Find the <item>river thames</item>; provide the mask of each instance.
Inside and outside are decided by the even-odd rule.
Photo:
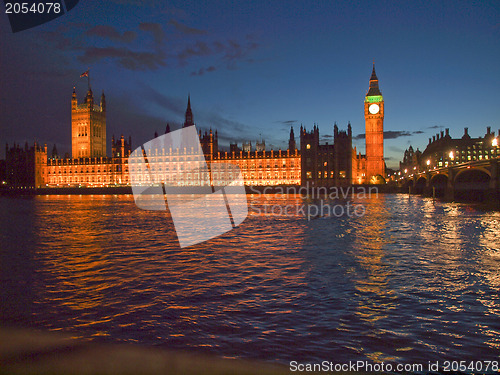
[[[329,216],[308,220],[294,210],[269,212],[261,208],[308,204],[300,195],[248,195],[250,206],[248,218],[237,228],[212,240],[185,248],[179,246],[171,219],[166,212],[144,211],[137,208],[131,195],[1,197],[1,324],[65,332],[76,338],[113,342],[124,342],[211,353],[225,357],[252,358],[284,363],[324,361],[343,362],[361,360],[375,362],[427,363],[432,360],[499,360],[500,349],[500,212],[473,205],[442,202],[416,196],[386,194],[352,201],[354,206],[362,206],[364,215]]]

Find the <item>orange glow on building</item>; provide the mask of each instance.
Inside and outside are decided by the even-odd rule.
[[[365,127],[366,155],[366,182],[369,183],[375,178],[379,176],[385,179],[385,169],[383,141],[384,101],[378,85],[378,79],[375,72],[375,67],[373,64],[372,76],[371,74],[369,90],[366,95],[364,105]]]
[[[104,93],[102,93],[100,105],[94,103],[93,94],[90,86],[83,104],[78,104],[75,88],[73,91],[71,105],[72,141],[72,158],[87,158],[106,157],[106,106]]]
[[[341,131],[335,124],[333,136],[334,144],[319,144],[319,128],[315,125],[311,133],[301,126],[300,135],[300,147],[296,145],[294,132],[292,127],[287,150],[266,150],[264,141],[257,142],[254,150],[249,142],[243,142],[242,149],[232,143],[229,152],[219,150],[217,131],[199,132],[200,143],[207,163],[230,163],[238,165],[246,185],[253,186],[297,185],[306,184],[313,186],[339,186],[370,183],[373,176],[379,175],[385,178],[385,165],[383,157],[383,129],[384,103],[378,85],[378,80],[373,69],[369,90],[365,99],[366,143],[366,157],[352,147],[352,129],[349,123],[346,131]],[[128,161],[132,148],[131,139],[112,139],[111,158],[106,155],[106,105],[104,92],[101,96],[100,104],[95,104],[90,87],[83,102],[79,104],[74,89],[71,98],[72,157],[59,158],[57,153],[48,158],[47,147],[35,145],[32,151],[20,149],[17,145],[10,149],[6,148],[8,177],[12,187],[90,187],[125,186],[130,185]],[[156,160],[160,169],[174,170],[190,160],[189,153],[173,150],[158,150],[151,160]],[[189,97],[183,127],[195,125]],[[212,181],[215,185],[231,180],[231,176],[213,174]],[[140,181],[146,182],[151,177],[139,175]],[[159,170],[157,179],[167,176]],[[188,183],[197,184],[194,175]],[[224,169],[218,168],[218,174],[225,174]],[[168,124],[166,132],[170,131]]]

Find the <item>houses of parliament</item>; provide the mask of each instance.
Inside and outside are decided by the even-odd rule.
[[[383,135],[384,101],[378,84],[374,65],[364,103],[366,138],[366,155],[362,155],[352,145],[352,129],[349,123],[346,131],[340,130],[335,123],[333,131],[333,144],[320,144],[319,129],[315,124],[310,132],[301,125],[299,133],[300,146],[297,145],[293,126],[290,130],[287,150],[266,150],[264,141],[258,142],[253,150],[250,142],[243,142],[241,148],[236,144],[230,144],[229,151],[219,150],[217,130],[199,131],[200,143],[207,162],[216,163],[232,163],[238,165],[246,185],[255,186],[294,185],[321,186],[345,186],[353,184],[379,183],[384,181],[385,169],[383,154]],[[70,187],[98,187],[130,185],[128,162],[132,149],[132,141],[123,137],[111,139],[111,157],[107,157],[106,100],[103,92],[97,104],[90,86],[83,102],[79,103],[75,89],[72,94],[71,105],[72,148],[71,157],[59,158],[55,146],[49,158],[47,147],[36,143],[32,146],[6,145],[5,167],[7,184],[11,188]],[[160,150],[156,151],[161,160],[172,165],[188,160],[189,155],[178,149]],[[189,96],[183,127],[195,126],[194,119]],[[168,124],[165,132],[171,132]]]

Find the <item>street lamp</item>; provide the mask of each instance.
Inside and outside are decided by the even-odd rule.
[[[429,158],[426,162],[426,163],[429,168],[431,161],[430,163],[430,159]]]
[[[498,139],[496,138],[494,138],[492,142],[492,146],[495,147],[499,146],[498,145]]]
[[[454,160],[454,155],[453,151],[450,151],[449,156],[450,159],[453,160]]]

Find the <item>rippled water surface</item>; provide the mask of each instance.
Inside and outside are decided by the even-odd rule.
[[[333,360],[340,363],[355,360],[423,362],[433,359],[498,359],[500,351],[500,213],[476,207],[401,195],[386,195],[353,201],[367,209],[364,216],[325,217],[309,221],[293,210],[288,216],[278,215],[281,206],[311,204],[300,197],[267,195],[262,197],[250,196],[250,215],[238,228],[210,241],[183,249],[179,247],[171,219],[166,212],[141,211],[135,207],[132,196],[44,196],[28,198],[0,198],[1,298],[0,314],[3,323],[69,332],[74,337],[161,346],[211,352],[227,357],[242,357],[284,362]],[[263,208],[275,205],[274,216]]]

